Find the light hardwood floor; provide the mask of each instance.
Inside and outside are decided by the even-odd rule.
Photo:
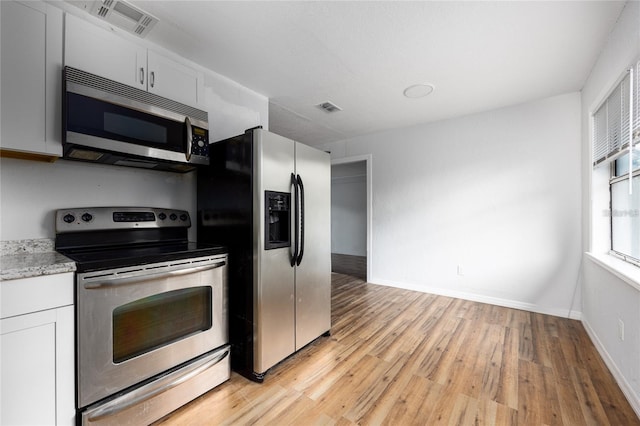
[[[234,373],[230,380],[161,420],[162,425],[240,425],[257,424],[290,425],[411,425],[640,425],[639,421],[578,321],[433,295],[368,284],[347,275],[333,274],[332,335],[321,338],[272,369],[262,384],[253,383]]]

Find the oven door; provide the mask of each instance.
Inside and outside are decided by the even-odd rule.
[[[226,254],[112,270],[77,274],[77,355],[78,407],[81,408],[130,387],[223,345],[228,342],[227,308]]]

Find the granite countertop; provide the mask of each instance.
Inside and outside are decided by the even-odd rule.
[[[72,260],[56,252],[54,248],[54,242],[50,239],[34,239],[28,240],[0,241],[0,281],[48,275],[76,271],[76,264]]]

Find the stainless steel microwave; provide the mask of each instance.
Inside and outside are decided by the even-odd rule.
[[[63,158],[68,159],[168,171],[185,172],[192,170],[199,164],[209,165],[209,145],[208,112],[111,80],[70,67],[65,67],[63,75]]]

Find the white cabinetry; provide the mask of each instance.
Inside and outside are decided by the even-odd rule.
[[[63,12],[59,9],[43,2],[29,2],[1,1],[0,6],[1,23],[0,28],[1,50],[0,85],[0,145],[3,155],[25,157],[34,155],[54,158],[62,155],[61,134],[61,77],[63,42]]]
[[[202,101],[200,95],[203,85],[203,73],[174,60],[119,36],[114,33],[67,13],[65,24],[65,65],[70,66],[157,94],[164,97],[190,105],[195,106]]]
[[[141,74],[140,69],[146,70],[146,49],[92,24],[67,13],[65,17],[65,53],[64,64],[69,66],[126,84],[146,90],[146,74]]]
[[[199,93],[203,85],[203,73],[197,71],[171,59],[149,50],[147,57],[148,81],[148,90],[161,96],[190,105],[195,106],[201,101]]]
[[[73,425],[75,420],[74,338],[73,273],[60,274],[0,282],[2,294],[0,316],[0,338],[1,390],[0,425]]]

